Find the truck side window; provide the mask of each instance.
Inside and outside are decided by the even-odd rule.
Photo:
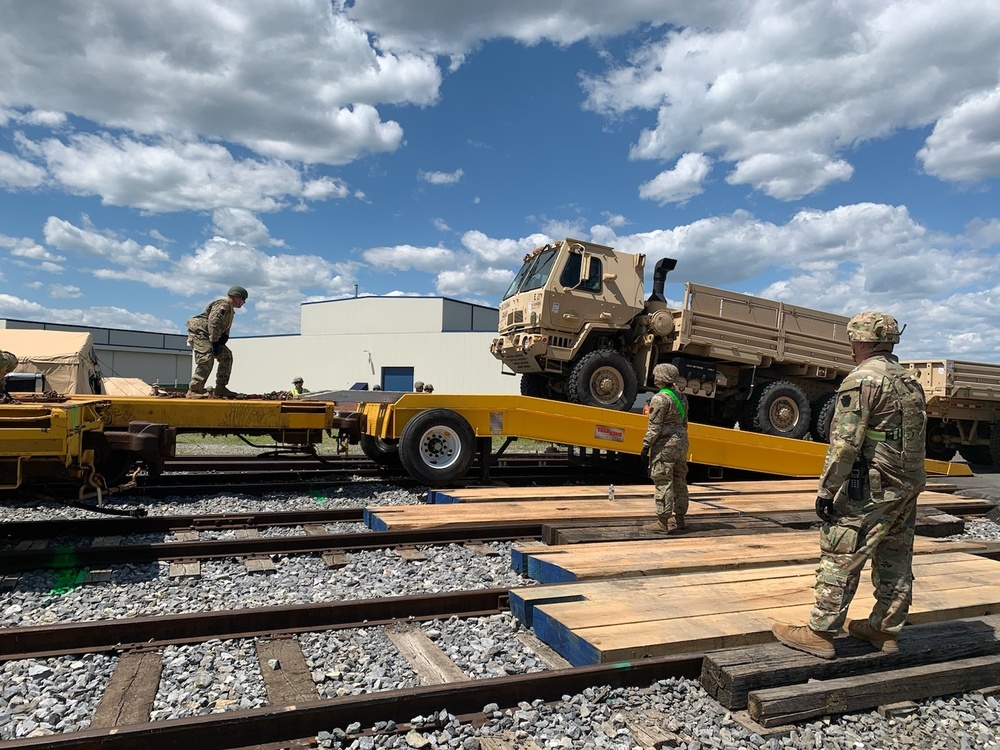
[[[583,257],[580,253],[570,253],[560,276],[560,284],[565,288],[597,293],[602,290],[602,265],[599,258],[590,257],[588,272],[585,278],[581,279],[581,265]]]

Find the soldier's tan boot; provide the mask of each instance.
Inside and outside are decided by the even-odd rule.
[[[186,398],[195,399],[201,399],[208,398],[209,394],[205,391],[197,391],[189,389],[186,394]]]
[[[642,527],[643,530],[663,534],[670,533],[671,529],[668,520],[659,517],[656,522],[651,524],[647,524]]]
[[[779,623],[772,626],[772,634],[782,643],[794,649],[802,651],[824,659],[833,659],[836,655],[832,634],[813,631],[809,626],[795,626]]]
[[[848,631],[851,636],[869,643],[884,653],[890,654],[898,653],[898,647],[897,634],[893,633],[887,633],[876,629],[866,620],[856,620],[849,624]]]

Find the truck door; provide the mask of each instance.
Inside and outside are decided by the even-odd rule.
[[[556,283],[551,286],[548,296],[548,307],[546,311],[552,328],[572,333],[578,333],[585,323],[597,321],[604,307],[602,296],[604,290],[603,277],[603,263],[601,257],[572,247],[564,258]]]

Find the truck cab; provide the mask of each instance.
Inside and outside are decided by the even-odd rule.
[[[632,320],[644,310],[643,281],[645,255],[620,252],[602,245],[569,238],[537,248],[526,256],[500,304],[498,336],[490,346],[494,356],[522,375],[521,394],[621,409],[631,408],[637,391],[633,366],[620,352],[628,347],[628,335]]]

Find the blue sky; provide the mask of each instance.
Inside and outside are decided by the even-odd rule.
[[[709,0],[563,0],[478,3],[465,0],[272,0],[268,2],[53,0],[0,6],[0,317],[160,331],[182,331],[183,321],[233,284],[245,285],[251,294],[234,334],[296,333],[301,302],[366,294],[442,295],[496,306],[526,250],[568,235],[647,254],[680,259],[666,292],[677,303],[686,279],[845,314],[885,308],[906,324],[901,355],[1000,361],[1000,207],[1000,5],[994,0],[872,2]]]

